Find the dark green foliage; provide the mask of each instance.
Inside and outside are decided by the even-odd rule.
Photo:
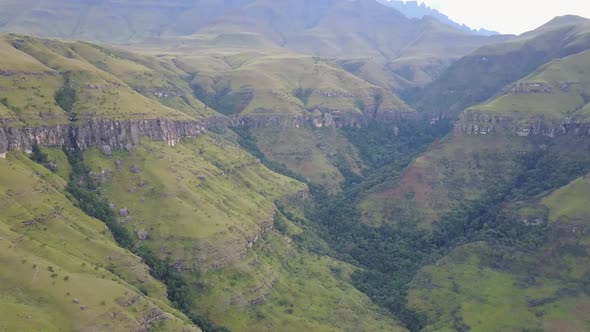
[[[282,202],[277,201],[275,204],[281,215],[285,216],[289,220],[297,224],[304,232],[292,236],[296,243],[302,248],[310,252],[320,255],[326,255],[337,256],[337,255],[320,235],[316,228],[319,226],[306,219],[301,219],[288,211]],[[321,187],[315,187],[318,191]]]
[[[307,88],[307,89],[302,88],[298,88],[293,91],[293,95],[297,98],[302,102],[304,106],[306,106],[312,93],[313,93],[314,89]]]
[[[322,188],[308,184],[315,201],[307,206],[304,220],[290,214],[281,204],[276,203],[282,214],[305,230],[302,234],[294,236],[294,240],[305,249],[318,254],[330,255],[364,268],[352,274],[353,284],[377,303],[391,312],[411,331],[420,331],[427,323],[425,315],[407,309],[406,298],[410,285],[419,269],[434,262],[459,246],[478,241],[486,241],[500,257],[489,255],[482,257],[482,263],[497,269],[512,269],[516,266],[527,267],[520,260],[518,253],[536,248],[545,240],[547,225],[527,226],[503,207],[507,202],[529,199],[548,190],[555,189],[590,171],[590,163],[583,159],[567,158],[550,149],[522,155],[518,161],[521,170],[510,181],[493,183],[479,200],[464,201],[440,220],[431,232],[418,230],[413,221],[402,221],[395,226],[389,224],[376,228],[361,223],[357,205],[362,195],[384,183],[395,181],[407,165],[434,141],[449,132],[451,126],[448,121],[439,121],[434,125],[418,120],[407,120],[398,124],[397,137],[392,125],[371,122],[367,128],[346,128],[341,132],[359,149],[361,156],[369,167],[361,180],[351,172],[341,171],[346,177],[342,193],[332,197]],[[240,138],[239,143],[273,170],[295,178],[301,177],[295,176],[282,165],[275,164],[267,160],[257,147],[255,139],[247,128],[235,129]],[[459,315],[454,314],[454,327],[458,330],[470,329]],[[488,158],[506,158],[503,154]]]
[[[202,87],[194,84],[193,89],[194,96],[208,106],[225,115],[231,115],[239,113],[248,105],[254,96],[252,92],[248,91],[233,91],[228,87],[219,90],[213,93],[209,93]]]
[[[389,124],[375,121],[368,124],[368,126],[359,128],[352,127],[342,129],[342,132],[348,140],[358,148],[362,158],[369,167],[373,169],[379,168],[390,164],[400,159],[405,160],[419,152],[423,151],[426,147],[436,139],[445,135],[451,129],[451,124],[445,120],[441,120],[432,125],[423,120],[403,120],[395,126]]]
[[[428,144],[430,134],[421,133],[420,130],[433,130],[426,127],[408,126],[413,129],[405,132],[406,137],[398,144],[392,143],[397,138],[383,125],[374,125],[375,132],[364,134],[362,129],[347,130],[349,139],[357,144],[361,153],[372,167],[366,174],[363,182],[346,188],[345,192],[333,197],[318,188],[311,188],[316,203],[307,209],[307,218],[315,223],[314,229],[330,246],[338,257],[365,268],[354,273],[352,277],[354,285],[377,303],[390,311],[411,331],[418,331],[426,325],[425,316],[407,309],[406,299],[410,283],[420,268],[437,260],[461,245],[484,240],[498,252],[506,253],[502,259],[491,257],[485,261],[497,268],[521,265],[514,263],[514,252],[531,250],[542,244],[546,235],[547,225],[525,225],[504,209],[505,204],[515,198],[528,199],[546,190],[558,188],[588,171],[587,165],[583,162],[565,158],[560,159],[547,151],[522,155],[517,162],[520,166],[519,175],[506,182],[499,182],[489,187],[483,197],[474,201],[465,201],[446,215],[428,232],[417,229],[412,221],[402,221],[395,225],[386,224],[377,228],[363,224],[356,207],[362,194],[384,182],[395,180],[401,172]],[[469,329],[458,315],[455,319],[455,329],[460,330]],[[364,143],[361,137],[370,137]],[[432,133],[431,140],[437,136]]]
[[[315,201],[306,207],[306,218],[302,219],[289,213],[281,204],[277,203],[281,215],[300,226],[305,231],[293,237],[297,244],[314,253],[333,256],[363,268],[352,275],[353,284],[378,304],[390,311],[411,331],[420,331],[427,323],[425,315],[408,309],[406,300],[410,285],[419,270],[424,266],[435,262],[459,246],[469,243],[484,241],[494,249],[491,253],[482,256],[482,264],[499,269],[527,268],[520,258],[519,252],[526,252],[539,246],[545,239],[548,225],[529,226],[519,221],[517,216],[505,209],[505,204],[513,201],[530,199],[539,194],[562,186],[590,170],[590,163],[582,159],[566,158],[550,149],[522,155],[517,162],[520,166],[517,176],[507,181],[492,184],[480,199],[473,201],[464,201],[435,224],[431,232],[419,230],[412,221],[402,221],[394,226],[389,224],[376,228],[361,223],[357,206],[362,195],[384,183],[395,181],[404,169],[416,156],[425,151],[429,144],[448,133],[451,125],[446,121],[440,121],[434,125],[421,121],[407,120],[398,124],[397,137],[392,125],[372,122],[367,128],[348,128],[341,131],[359,149],[361,156],[369,167],[362,179],[340,167],[347,180],[343,186],[344,192],[332,197],[323,188],[308,184]],[[257,147],[255,138],[247,128],[236,128],[240,145],[257,157],[272,170],[306,182],[283,166],[269,161]],[[464,331],[470,329],[457,313],[453,313],[454,329]],[[282,218],[275,218],[277,230],[284,232]],[[506,158],[503,154],[488,158]],[[521,275],[527,275],[525,270],[517,272]]]
[[[587,174],[590,170],[590,159],[587,155],[583,154],[579,157],[573,158],[565,156],[554,150],[548,151],[540,151],[527,155],[523,162],[527,169],[516,180],[515,186],[510,195],[510,199],[515,200],[519,200],[539,194],[551,189],[557,188],[567,184],[576,178]]]
[[[39,164],[43,165],[49,162],[47,154],[45,153],[41,150],[39,145],[35,143],[32,147],[32,153],[30,157],[31,159],[32,160]]]
[[[528,47],[522,47],[522,49],[498,55],[489,54],[484,56],[480,55],[467,56],[455,62],[436,80],[423,89],[415,89],[413,94],[404,95],[406,101],[419,111],[435,114],[443,113],[450,117],[455,117],[468,107],[482,102],[491,97],[507,84],[517,81],[554,57],[572,54],[572,50],[567,50],[560,47],[551,48],[563,54],[558,55]],[[562,42],[556,39],[555,43],[559,44]]]
[[[8,99],[5,97],[1,98],[0,99],[0,103],[6,107],[9,107]]]
[[[143,245],[136,244],[130,232],[117,221],[115,214],[110,208],[108,202],[103,199],[99,187],[90,175],[91,170],[84,162],[80,150],[65,150],[69,162],[72,168],[72,172],[66,188],[77,200],[79,206],[86,214],[104,222],[112,233],[115,240],[120,246],[129,250],[142,258],[145,264],[150,267],[150,275],[167,285],[167,295],[171,302],[205,332],[223,332],[230,331],[225,328],[216,326],[191,312],[192,302],[190,298],[191,290],[181,274],[172,267],[171,262],[162,260],[155,255],[152,250]],[[140,289],[146,296],[148,290]]]
[[[70,86],[70,79],[66,78],[65,82],[61,89],[55,94],[55,99],[57,103],[62,109],[68,113],[72,113],[74,105],[76,101],[76,90]]]
[[[134,240],[127,230],[118,222],[114,213],[110,208],[108,202],[102,198],[97,185],[90,175],[90,169],[83,163],[81,152],[77,151],[65,150],[69,162],[72,168],[72,173],[66,188],[78,201],[79,207],[88,215],[104,222],[112,233],[116,241],[123,247],[128,249],[132,249],[134,245]]]
[[[286,234],[288,230],[288,226],[286,222],[284,217],[279,213],[276,213],[273,219],[274,228],[278,231],[283,234]]]
[[[159,258],[148,248],[144,246],[141,246],[134,250],[134,253],[141,257],[145,263],[150,267],[150,274],[167,285],[168,291],[168,298],[174,303],[177,308],[186,313],[189,313],[191,308],[190,289],[178,271],[174,270],[170,261],[164,261]]]

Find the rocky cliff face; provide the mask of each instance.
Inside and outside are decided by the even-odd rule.
[[[523,121],[507,116],[495,116],[486,114],[482,112],[472,111],[468,110],[460,116],[454,128],[455,135],[484,135],[496,133],[507,133],[523,137],[532,136],[541,136],[552,137],[568,135],[585,136],[590,136],[590,123],[578,121],[570,118],[565,118],[561,120],[552,120],[538,119],[527,121]]]
[[[35,143],[44,146],[74,148],[85,150],[91,147],[99,147],[107,154],[114,150],[130,149],[139,144],[140,137],[146,137],[153,140],[165,141],[172,146],[176,144],[179,139],[186,137],[195,137],[200,135],[206,130],[205,124],[197,121],[182,121],[157,119],[141,120],[132,120],[126,121],[120,120],[95,119],[87,123],[81,124],[60,125],[43,127],[0,127],[0,156],[5,157],[6,152],[16,150],[29,152]]]
[[[382,112],[375,115],[370,115],[359,113],[337,111],[323,112],[316,110],[316,111],[301,115],[293,116],[286,116],[270,114],[250,115],[240,116],[234,117],[231,121],[231,126],[245,126],[253,128],[261,128],[271,126],[278,126],[299,128],[308,125],[313,126],[317,128],[328,127],[344,128],[345,127],[361,127],[366,125],[369,121],[374,120],[393,123],[402,119],[412,118],[416,116],[415,112]]]
[[[124,120],[94,119],[84,124],[68,124],[38,127],[0,127],[0,157],[4,158],[9,151],[23,151],[30,152],[35,143],[43,146],[73,148],[83,150],[93,147],[99,147],[106,155],[115,150],[128,150],[139,144],[140,137],[144,137],[157,141],[165,141],[172,147],[182,138],[199,136],[207,130],[214,128],[223,128],[235,126],[245,126],[256,128],[271,126],[285,126],[298,128],[303,126],[310,125],[317,127],[359,127],[367,124],[371,117],[364,114],[358,114],[334,111],[330,112],[322,112],[318,111],[310,114],[294,116],[268,115],[255,115],[237,116],[232,118],[224,117],[214,117],[196,121],[184,121],[164,119]],[[414,116],[412,112],[388,112],[379,114],[373,118],[380,121],[393,122]]]

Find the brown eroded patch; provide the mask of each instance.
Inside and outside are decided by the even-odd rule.
[[[580,330],[578,326],[572,322],[566,319],[557,319],[553,320],[548,320],[543,323],[545,332],[546,331],[557,332],[580,332],[583,330]]]
[[[405,170],[399,182],[376,193],[376,197],[381,198],[401,199],[405,197],[406,193],[413,192],[416,202],[421,203],[427,201],[432,192],[432,188],[435,182],[433,178],[433,172],[429,165],[430,158],[426,157],[420,157],[415,163]]]

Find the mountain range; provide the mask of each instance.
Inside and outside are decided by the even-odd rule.
[[[452,20],[446,15],[433,8],[429,7],[423,2],[419,4],[418,1],[408,1],[386,0],[379,0],[378,2],[391,7],[401,12],[406,16],[410,18],[418,18],[420,19],[426,16],[430,16],[435,18],[439,21],[464,30],[482,35],[497,35],[498,32],[481,28],[479,29],[473,29],[464,24],[457,23]]]
[[[0,330],[91,331],[589,331],[590,222],[587,202],[590,191],[590,19],[564,15],[517,37],[472,30],[452,22],[443,14],[413,2],[257,0],[194,1],[95,0],[0,0],[0,143],[0,326]]]

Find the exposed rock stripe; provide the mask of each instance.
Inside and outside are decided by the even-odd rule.
[[[143,120],[114,120],[96,119],[82,125],[60,125],[41,127],[0,127],[0,154],[15,150],[31,152],[33,144],[55,147],[76,148],[83,150],[96,146],[102,147],[107,146],[114,150],[128,149],[139,144],[140,137],[146,137],[153,140],[164,141],[173,146],[182,138],[200,136],[205,130],[203,123],[196,121],[182,121],[157,119]]]
[[[460,116],[454,128],[455,135],[486,135],[498,133],[507,133],[513,135],[524,137],[531,136],[538,136],[553,137],[571,135],[586,137],[590,137],[590,123],[577,121],[570,118],[565,118],[562,120],[553,120],[537,119],[525,121],[505,116],[494,116],[481,112],[471,111],[467,111]]]
[[[92,147],[99,147],[109,151],[130,149],[138,145],[141,137],[157,141],[165,141],[171,146],[175,146],[180,139],[199,136],[209,129],[237,126],[246,126],[256,128],[271,126],[293,127],[297,128],[308,125],[319,127],[358,127],[366,125],[370,118],[366,115],[335,111],[295,116],[261,115],[236,116],[232,118],[224,117],[213,117],[202,120],[186,121],[163,119],[125,120],[94,119],[81,124],[69,124],[35,127],[0,127],[0,158],[5,158],[8,151],[23,151],[30,152],[35,143],[44,146],[63,148],[74,148],[82,150],[86,150]],[[412,112],[391,112],[378,114],[378,121],[395,122],[401,119],[415,116]]]

